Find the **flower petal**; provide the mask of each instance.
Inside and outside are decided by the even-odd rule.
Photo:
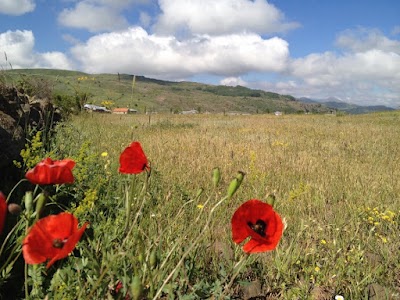
[[[232,237],[234,242],[239,244],[249,237],[252,237],[243,247],[244,251],[249,253],[262,252],[272,250],[277,246],[281,237],[283,230],[283,223],[279,215],[273,210],[272,206],[257,199],[251,199],[242,204],[235,212],[232,218],[231,224],[232,226]],[[254,230],[253,225],[258,223],[266,224],[262,232]]]
[[[41,263],[45,261],[54,255],[53,247],[51,238],[47,235],[46,229],[41,226],[40,219],[29,231],[27,235],[24,239],[22,245],[22,251],[24,259],[27,264],[36,264]],[[45,220],[45,218],[41,220]]]
[[[72,214],[64,212],[57,215],[51,215],[36,222],[30,229],[23,242],[22,250],[25,261],[28,264],[38,264],[50,259],[49,263],[47,265],[48,269],[55,261],[66,257],[73,250],[80,239],[88,224],[86,222],[78,231],[78,220]],[[54,244],[55,241],[60,241],[62,246],[57,248]]]
[[[46,158],[40,162],[32,169],[27,172],[25,176],[31,183],[36,184],[54,184],[73,183],[74,179],[72,171],[75,165],[74,161],[70,159],[66,159],[57,161],[54,161],[50,158]]]
[[[46,266],[47,270],[52,265],[53,265],[55,261],[62,259],[68,256],[74,249],[81,238],[86,228],[89,223],[87,221],[81,228],[69,237],[64,245],[58,252],[48,263]]]
[[[144,153],[140,143],[138,142],[133,142],[120,154],[120,163],[119,172],[126,174],[138,174],[142,172],[147,168],[149,168],[147,158]]]

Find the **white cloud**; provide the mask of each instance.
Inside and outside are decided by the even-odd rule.
[[[383,104],[395,107],[400,105],[400,41],[390,39],[377,30],[371,29],[359,28],[355,30],[347,30],[339,34],[336,44],[346,51],[342,53],[327,52],[323,53],[313,53],[301,58],[293,59],[290,64],[287,80],[282,80],[276,83],[260,83],[264,88],[268,88],[277,92],[299,96],[308,96],[316,98],[325,98],[334,96],[356,104],[363,105]]]
[[[32,53],[34,44],[34,37],[32,32],[26,30],[22,31],[19,30],[15,31],[8,31],[4,33],[0,33],[0,53],[6,53],[8,61],[15,68],[20,68],[32,66],[34,63],[34,57]]]
[[[4,69],[8,69],[10,64],[14,69],[25,68],[49,68],[72,69],[72,65],[64,54],[60,52],[54,52],[38,53],[34,51],[35,40],[32,31],[24,30],[22,31],[18,30],[16,31],[8,31],[0,34],[0,52],[6,54],[7,60],[5,60],[0,64]]]
[[[291,79],[274,84],[268,87],[280,93],[291,94],[297,96],[303,96],[307,95],[316,98],[326,98],[332,96],[340,98],[359,105],[368,105],[379,104],[392,106],[394,107],[400,105],[400,55],[393,52],[385,52],[381,50],[373,49],[362,52],[350,53],[342,55],[337,55],[330,52],[318,54],[312,54],[300,59],[293,60],[291,64]]]
[[[68,59],[63,53],[59,52],[47,52],[45,53],[37,54],[37,60],[34,66],[36,68],[45,68],[56,69],[71,70],[72,66]]]
[[[343,49],[348,50],[352,52],[359,52],[368,50],[373,49],[385,51],[390,52],[394,52],[400,55],[400,41],[396,40],[392,40],[383,35],[381,31],[374,29],[359,28],[355,30],[353,29],[345,30],[339,34],[336,40],[336,45]]]
[[[231,86],[238,86],[238,85],[242,86],[246,86],[247,84],[248,83],[241,78],[242,77],[227,77],[220,81],[221,86],[222,85]]]
[[[81,1],[72,9],[65,9],[59,14],[58,20],[61,24],[68,27],[81,28],[86,29],[92,32],[115,30],[121,29],[128,26],[128,23],[126,19],[120,15],[120,10],[107,6],[98,5],[89,1]]]
[[[381,82],[392,79],[400,82],[400,42],[381,37],[377,40],[386,41],[377,44],[370,39],[364,40],[354,40],[354,46],[353,51],[339,55],[332,52],[319,53],[311,54],[305,57],[294,60],[291,65],[292,75],[302,79],[310,85],[321,86],[339,86],[345,82],[354,82],[363,80]],[[393,46],[398,43],[397,49]]]
[[[26,13],[31,12],[35,9],[35,1],[33,0],[1,0],[0,3],[0,14],[4,14],[17,16],[22,15]]]
[[[254,88],[259,88],[285,94],[290,94],[298,97],[303,96],[314,98],[321,98],[336,97],[345,101],[361,105],[385,105],[395,107],[400,107],[400,41],[390,39],[377,30],[358,29],[345,31],[338,36],[337,44],[347,51],[339,53],[329,51],[322,53],[313,53],[301,58],[291,60],[286,72],[281,72],[278,81],[251,82],[245,85]]]
[[[276,32],[283,32],[298,27],[297,23],[286,22],[283,13],[277,9],[274,5],[270,4],[265,0],[217,0],[159,0],[159,5],[162,12],[154,26],[154,31],[163,34],[207,34],[211,35],[226,34],[241,32],[254,32],[260,34],[268,34]]]
[[[124,31],[95,35],[84,44],[75,46],[71,50],[74,56],[80,63],[86,72],[124,72],[175,79],[189,76],[200,73],[205,73],[226,76],[236,76],[252,71],[266,72],[275,71],[283,71],[286,67],[289,54],[287,42],[279,38],[263,39],[257,34],[235,34],[220,36],[199,35],[188,40],[180,41],[172,36],[149,35],[145,30],[139,27],[135,27]]]

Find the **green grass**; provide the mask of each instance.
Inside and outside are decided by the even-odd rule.
[[[400,291],[399,225],[400,161],[398,130],[400,123],[400,114],[395,112],[360,116],[238,116],[207,115],[197,116],[181,116],[161,115],[141,116],[88,115],[75,117],[68,123],[59,128],[54,148],[60,157],[78,157],[77,176],[83,180],[77,180],[73,192],[80,194],[75,205],[80,206],[88,190],[96,191],[95,201],[79,211],[80,220],[90,220],[94,236],[81,244],[81,258],[71,259],[61,264],[58,273],[70,276],[86,257],[88,261],[82,275],[67,278],[66,292],[74,286],[81,286],[80,295],[104,296],[111,281],[122,280],[126,286],[132,285],[134,276],[139,276],[150,294],[158,289],[192,244],[194,246],[163,289],[162,297],[192,299],[204,297],[242,298],[247,286],[257,281],[261,284],[260,295],[270,299],[332,299],[337,293],[348,299],[364,299],[373,283],[398,297]],[[287,222],[287,228],[277,249],[269,253],[246,256],[231,240],[230,219],[235,209],[246,200],[254,198],[264,200],[269,193],[274,193],[277,199],[275,208]],[[144,207],[128,241],[123,242],[124,205],[123,182],[127,179],[117,172],[119,153],[133,140],[140,141],[151,163],[152,171],[149,189],[145,195],[136,194],[135,198],[144,200]],[[225,201],[210,215],[211,208],[225,194],[227,186],[239,169],[247,174],[237,194],[230,201]],[[211,174],[213,167],[220,167],[222,174],[222,182],[217,190],[212,187]],[[164,265],[152,269],[145,263],[154,249]],[[244,259],[246,265],[238,270],[235,264]],[[138,211],[142,201],[137,200],[132,210]],[[201,187],[205,191],[198,199],[194,196]],[[109,153],[106,159],[99,157],[102,152]],[[206,204],[203,209],[196,208],[198,204]],[[93,282],[87,281],[85,276],[93,277]],[[102,170],[102,165],[107,165],[106,174]],[[209,229],[206,223],[211,215]],[[81,161],[86,167],[78,167]]]

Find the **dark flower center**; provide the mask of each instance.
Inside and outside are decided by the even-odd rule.
[[[260,220],[257,220],[255,224],[254,224],[250,222],[247,223],[250,228],[255,232],[259,234],[260,236],[264,237],[266,236],[265,232],[266,228],[266,223],[262,220],[258,219]]]
[[[62,241],[64,240],[58,239],[54,239],[53,242],[53,247],[56,248],[63,248],[64,244],[65,244],[66,240]]]

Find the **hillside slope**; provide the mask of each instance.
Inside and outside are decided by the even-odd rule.
[[[187,110],[196,110],[200,112],[213,112],[264,113],[279,111],[287,113],[303,113],[307,112],[318,113],[325,113],[333,111],[322,104],[314,103],[304,103],[288,95],[284,95],[258,90],[254,90],[240,86],[233,87],[227,86],[219,86],[190,82],[176,82],[166,81],[137,76],[134,86],[132,87],[133,75],[123,74],[89,74],[73,71],[46,69],[19,69],[2,72],[7,81],[14,83],[29,80],[37,80],[47,83],[56,94],[64,94],[73,95],[79,93],[89,93],[88,103],[100,105],[104,101],[112,101],[116,107],[128,107],[136,109],[140,112],[148,111],[161,112],[179,112]]]

